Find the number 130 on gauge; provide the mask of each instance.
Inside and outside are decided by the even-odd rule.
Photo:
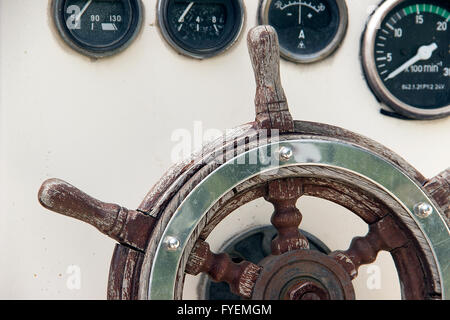
[[[101,57],[114,54],[122,50],[128,46],[135,37],[141,26],[142,14],[142,7],[139,0],[55,0],[53,4],[53,13],[56,26],[60,34],[65,42],[74,49],[83,54],[94,57]]]

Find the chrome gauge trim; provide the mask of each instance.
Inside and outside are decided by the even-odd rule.
[[[348,23],[348,11],[347,6],[345,0],[335,0],[338,7],[339,13],[339,26],[336,34],[333,39],[326,47],[319,51],[313,54],[301,55],[292,53],[287,50],[280,45],[280,56],[287,60],[297,63],[311,63],[316,62],[322,60],[326,58],[336,51],[342,42],[346,34]],[[277,0],[263,0],[259,7],[259,15],[258,19],[260,24],[267,25],[269,24],[269,20],[268,16],[271,3]]]
[[[191,191],[177,209],[167,225],[159,243],[153,260],[149,278],[148,298],[157,300],[174,299],[174,291],[177,278],[177,274],[183,253],[191,236],[199,223],[210,208],[227,192],[241,183],[253,177],[282,167],[297,166],[321,166],[338,168],[359,176],[375,184],[383,189],[401,204],[422,231],[433,253],[438,269],[442,290],[442,299],[447,298],[447,293],[450,288],[450,230],[432,202],[420,187],[398,168],[370,151],[351,145],[339,142],[333,142],[307,139],[279,142],[261,146],[241,154],[222,165],[203,180]],[[424,202],[430,205],[432,212],[425,218],[420,218],[414,214],[415,204]],[[291,149],[293,154],[287,161],[278,160],[278,152],[282,147]],[[179,240],[179,246],[174,250],[168,250],[164,239],[174,236]],[[256,164],[247,165],[249,159],[256,159]],[[268,149],[273,150],[270,157],[265,156]]]
[[[166,12],[167,5],[169,0],[158,0],[157,5],[157,23],[161,32],[163,37],[172,48],[179,53],[185,56],[201,60],[219,55],[223,53],[232,47],[239,39],[242,33],[246,20],[246,12],[243,0],[235,0],[239,6],[239,10],[242,14],[241,17],[241,21],[235,34],[231,40],[224,46],[216,50],[204,52],[205,53],[195,52],[189,51],[182,47],[175,41],[173,39],[170,33],[167,29]]]
[[[385,17],[396,7],[407,0],[386,0],[374,11],[367,24],[362,41],[361,56],[361,61],[368,85],[378,99],[389,107],[398,112],[409,117],[424,119],[430,119],[441,118],[450,115],[450,105],[436,109],[422,109],[406,104],[397,98],[387,89],[379,75],[376,68],[374,52],[375,42],[377,33]]]

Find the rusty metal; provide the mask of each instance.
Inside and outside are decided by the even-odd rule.
[[[243,261],[239,263],[234,263],[231,259],[228,254],[223,253],[219,254],[215,254],[210,251],[209,244],[200,240],[196,243],[186,267],[186,273],[194,275],[197,275],[202,272],[206,273],[215,281],[228,283],[232,292],[244,298],[250,298],[252,294],[253,288],[260,271],[260,267],[247,261]]]
[[[288,252],[281,255],[272,255],[265,258],[260,264],[262,268],[260,275],[255,285],[252,299],[259,300],[272,300],[285,299],[289,300],[312,299],[351,300],[355,298],[354,289],[350,278],[345,269],[332,258],[316,251],[308,250],[297,250]]]

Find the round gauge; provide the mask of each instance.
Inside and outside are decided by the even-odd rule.
[[[224,51],[234,44],[240,33],[244,22],[244,9],[242,0],[200,0],[196,1],[182,0],[159,0],[158,7],[158,18],[160,27],[163,35],[170,45],[180,53],[195,58],[201,59],[211,57]]]
[[[60,34],[66,43],[74,49],[83,54],[97,58],[112,55],[126,48],[135,37],[141,26],[142,14],[142,8],[139,0],[54,0],[53,5],[53,12],[56,26]]]
[[[344,38],[347,29],[348,19],[347,7],[344,0],[264,0],[260,6],[259,23],[273,26],[278,34],[281,56],[291,61],[302,63],[308,63],[317,61],[325,58],[335,51]]]
[[[410,118],[427,119],[443,117],[450,114],[450,55],[449,51],[450,35],[450,2],[446,0],[386,0],[373,14],[367,26],[363,40],[362,55],[363,68],[370,87],[379,100],[399,113]]]

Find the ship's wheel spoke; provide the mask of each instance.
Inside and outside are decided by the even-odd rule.
[[[353,279],[358,275],[358,270],[361,265],[369,264],[375,261],[377,256],[380,251],[391,251],[394,249],[405,245],[408,240],[402,231],[398,227],[392,217],[388,216],[370,225],[368,233],[363,237],[354,237],[349,247],[346,251],[335,251],[329,254],[342,265]]]
[[[198,240],[195,245],[190,255],[186,268],[186,273],[193,275],[197,275],[200,273],[207,273],[214,281],[221,282],[225,282],[229,284],[231,292],[244,298],[251,299],[252,291],[260,271],[260,267],[248,261],[242,261],[238,263],[233,262],[228,254],[224,253],[216,254],[211,251],[208,243],[202,240]]]
[[[309,245],[308,241],[304,235],[302,235],[298,229],[303,217],[296,206],[297,199],[302,195],[302,185],[298,180],[292,179],[285,179],[273,181],[268,184],[268,190],[265,199],[274,206],[274,211],[271,218],[271,222],[277,230],[278,234],[273,240],[271,246],[272,254],[279,255],[289,251],[300,249],[309,249]]]

